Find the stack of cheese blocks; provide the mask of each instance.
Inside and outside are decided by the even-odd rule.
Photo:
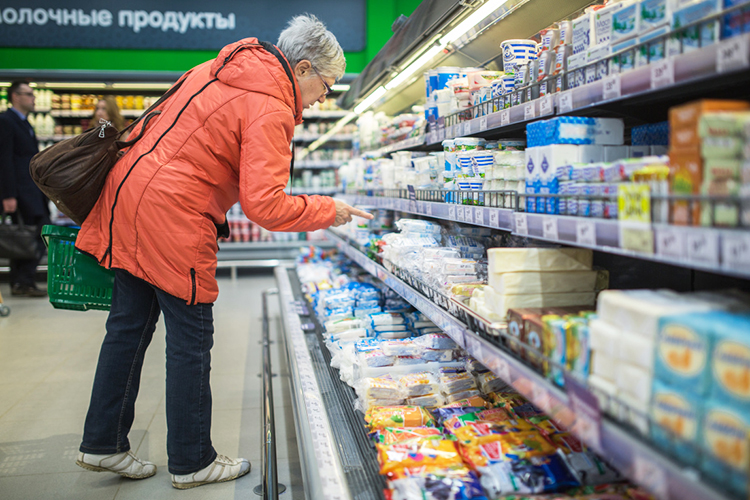
[[[570,248],[492,248],[488,250],[488,285],[481,290],[475,290],[469,306],[484,317],[497,321],[505,319],[509,309],[574,306],[594,306],[599,272],[592,270],[593,254],[591,250]]]
[[[617,416],[633,425],[643,433],[648,434],[648,415],[654,381],[654,360],[661,319],[665,317],[721,309],[727,301],[711,294],[682,294],[669,290],[605,290],[599,294],[597,306],[597,317],[590,322],[589,331],[592,354],[589,384],[599,398],[600,405],[604,411]]]

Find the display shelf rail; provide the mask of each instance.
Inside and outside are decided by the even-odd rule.
[[[295,299],[286,267],[276,267],[275,274],[278,287],[284,336],[290,374],[289,380],[292,386],[292,405],[295,417],[295,424],[307,498],[328,498],[336,500],[348,500],[352,498],[344,478],[343,468],[332,435],[331,426],[316,377],[311,356],[299,316],[295,310]]]
[[[295,169],[331,169],[338,168],[345,164],[345,161],[323,160],[313,161],[307,161],[295,162]]]
[[[332,195],[341,192],[341,187],[335,186],[328,186],[324,187],[291,187],[291,194],[296,195],[306,194],[309,195]],[[289,188],[287,188],[287,192],[289,193]]]
[[[321,138],[325,134],[301,134],[293,136],[293,141],[297,143],[304,142],[313,142]],[[328,138],[326,142],[337,142],[351,141],[355,138],[353,134],[341,134],[337,135],[334,135]]]
[[[332,110],[328,111],[312,110],[303,110],[303,119],[335,119],[342,118],[348,115],[350,111],[344,110]]]
[[[368,194],[347,194],[340,196],[350,204],[394,210],[429,217],[512,232],[516,235],[561,244],[581,247],[603,252],[679,266],[722,275],[746,279],[750,279],[750,231],[746,228],[719,228],[696,226],[683,226],[660,223],[647,224],[637,228],[652,244],[641,250],[633,249],[623,236],[623,228],[632,227],[615,219],[608,219],[520,212],[513,209],[466,205],[436,201],[422,201],[430,199],[445,199],[445,191],[417,190],[414,199],[408,199],[409,191],[402,190],[361,191]],[[493,192],[470,192],[474,197],[481,193],[487,201]],[[518,206],[520,201],[515,201],[509,206]],[[375,196],[379,194],[388,194],[393,196]]]
[[[373,261],[347,241],[346,237],[329,229],[330,237],[342,252],[370,274],[378,278],[425,315],[471,355],[560,424],[573,432],[592,449],[601,455],[624,475],[652,492],[661,500],[730,500],[731,496],[700,480],[696,470],[675,461],[652,447],[649,443],[638,436],[636,430],[627,428],[603,416],[596,409],[593,413],[581,401],[598,399],[584,386],[563,390],[536,371],[496,344],[497,340],[490,340],[476,333],[463,322],[436,304],[381,265]]]

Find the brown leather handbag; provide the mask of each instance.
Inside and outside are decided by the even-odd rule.
[[[30,162],[30,173],[33,180],[44,194],[56,205],[59,210],[79,225],[83,223],[101,194],[107,175],[121,155],[120,151],[133,145],[141,138],[150,120],[161,112],[154,110],[176,91],[184,81],[184,76],[135,121],[121,132],[116,129],[108,121],[75,137],[61,141],[35,155]],[[126,134],[143,119],[141,131],[135,138],[125,141],[119,139],[128,135]]]

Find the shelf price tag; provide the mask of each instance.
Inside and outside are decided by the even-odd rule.
[[[510,124],[510,110],[504,110],[500,112],[500,125],[502,126],[506,126]]]
[[[463,211],[464,215],[464,221],[468,224],[472,224],[474,223],[473,212],[472,207],[468,206],[466,206]]]
[[[648,184],[636,183],[626,183],[618,186],[618,210],[620,245],[621,248],[638,252],[653,254],[654,250],[654,236],[651,224],[651,214],[650,191]]]
[[[487,117],[485,116],[480,119],[480,131],[484,131],[487,130],[488,127],[487,122]]]
[[[562,113],[573,112],[573,96],[572,91],[566,91],[559,94],[559,98],[558,105],[558,112],[562,114]]]
[[[564,372],[565,387],[573,410],[576,416],[576,420],[573,429],[582,441],[599,453],[603,452],[601,442],[601,423],[602,419],[598,401],[596,397],[582,385],[572,376]]]
[[[527,217],[527,213],[514,213],[515,233],[522,235],[528,235]]]
[[[441,127],[438,129],[438,133],[437,142],[442,143],[442,141],[444,141],[446,136],[446,132],[445,127]]]
[[[468,120],[464,122],[463,127],[463,135],[466,136],[470,136],[472,132],[471,131],[471,120]]]
[[[493,227],[499,228],[499,220],[498,211],[495,209],[490,209],[489,220],[489,225]]]
[[[636,483],[642,486],[660,499],[665,499],[669,498],[668,491],[668,483],[665,471],[662,467],[655,463],[651,460],[641,455],[635,455],[633,461],[633,472]]]
[[[543,237],[546,239],[559,240],[558,229],[558,222],[556,218],[552,217],[543,217]]]
[[[484,225],[486,224],[484,215],[486,210],[482,207],[475,207],[474,212],[474,223],[480,225]]]
[[[725,232],[723,237],[722,252],[722,262],[724,267],[730,269],[744,268],[745,269],[750,268],[750,235],[744,234],[734,234],[731,232]]]
[[[543,411],[546,413],[549,413],[551,409],[551,397],[550,393],[541,383],[537,382],[533,382],[531,387],[532,397],[532,402]]]
[[[432,216],[432,202],[425,202],[424,205],[424,211],[425,215],[430,216]]]
[[[596,226],[594,221],[586,220],[579,220],[576,224],[576,243],[580,245],[589,246],[596,246]]]
[[[686,235],[686,251],[688,260],[713,265],[719,265],[719,239],[718,232],[706,230],[689,230]]]
[[[603,94],[602,96],[604,100],[615,99],[621,97],[621,81],[620,74],[618,73],[606,77],[602,80],[603,90],[602,89]]]
[[[656,251],[657,255],[668,258],[677,259],[684,259],[686,251],[685,235],[682,230],[675,228],[658,228],[656,232]]]
[[[535,104],[534,100],[533,102],[526,103],[524,107],[524,120],[528,121],[536,117]]]
[[[540,99],[540,104],[539,102],[540,107],[539,116],[545,116],[553,114],[554,110],[553,97],[552,95],[546,95]]]
[[[450,205],[448,208],[448,218],[451,220],[456,220],[456,206],[454,205]]]
[[[464,207],[460,205],[456,207],[456,220],[460,222],[464,222]]]
[[[657,89],[674,84],[675,80],[674,67],[674,58],[667,58],[651,64],[651,89]]]
[[[717,72],[722,73],[733,70],[747,68],[750,64],[750,59],[748,49],[748,40],[744,37],[735,37],[717,44]]]

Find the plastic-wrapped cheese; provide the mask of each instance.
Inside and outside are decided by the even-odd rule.
[[[485,289],[485,300],[487,307],[500,317],[505,317],[509,309],[539,308],[546,307],[581,306],[591,306],[595,304],[595,292],[552,293],[534,294],[500,294],[494,291],[490,286]]]
[[[549,272],[513,272],[488,274],[488,284],[499,294],[527,294],[550,293],[583,292],[589,292],[595,290],[598,272],[594,271],[553,271]]]
[[[567,248],[554,249],[550,248],[492,248],[487,250],[489,269],[489,273],[494,274],[506,272],[535,271],[539,272],[560,271],[591,270],[593,258],[593,252],[587,249]]]
[[[652,372],[641,367],[627,363],[622,362],[617,365],[616,381],[620,394],[628,394],[642,405],[638,407],[645,412],[645,410],[651,398],[653,376]]]
[[[592,350],[610,357],[617,357],[618,346],[623,333],[619,328],[599,318],[590,319],[589,329],[590,346]]]

